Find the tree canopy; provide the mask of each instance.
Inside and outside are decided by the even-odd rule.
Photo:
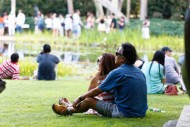
[[[148,0],[148,16],[150,17],[163,18],[167,19],[171,18],[176,19],[183,19],[186,11],[189,5],[189,0]],[[34,16],[34,6],[37,5],[40,11],[44,14],[46,14],[52,12],[66,14],[68,13],[67,4],[67,0],[17,0],[16,3],[16,12],[18,12],[18,9],[22,9],[26,15],[27,16]],[[93,0],[73,0],[73,3],[74,9],[80,9],[83,16],[89,11],[93,12],[95,14],[96,10]],[[135,16],[136,18],[139,14],[140,6],[140,0],[131,0],[131,14]],[[0,0],[0,15],[4,12],[10,12],[11,8],[10,3],[11,5],[11,0]],[[125,15],[126,13],[126,4],[127,0],[124,0],[124,3],[122,7],[122,11]]]

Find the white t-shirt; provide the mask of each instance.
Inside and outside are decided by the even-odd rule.
[[[50,18],[46,18],[45,20],[46,28],[52,28],[52,19]]]
[[[25,15],[23,13],[19,13],[17,16],[16,21],[17,25],[22,26],[25,22]]]

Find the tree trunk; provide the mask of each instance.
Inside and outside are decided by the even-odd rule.
[[[127,20],[128,22],[130,18],[130,14],[131,4],[131,0],[127,0],[127,11],[126,12]]]
[[[93,0],[94,4],[95,4],[96,12],[96,16],[99,17],[104,15],[103,6],[102,8],[101,0]]]
[[[16,0],[11,0],[11,13],[15,15],[16,15]]]
[[[141,21],[144,20],[147,15],[147,5],[148,1],[146,0],[141,0],[140,9],[140,19]]]
[[[121,11],[122,9],[123,4],[124,0],[118,0],[118,10]]]
[[[67,0],[68,12],[69,14],[73,14],[74,13],[73,0]]]
[[[101,0],[102,5],[112,13],[113,13],[117,16],[115,17],[121,17],[122,16],[126,18],[126,16],[120,11],[119,11],[117,7],[112,4],[109,0]]]
[[[120,0],[111,0],[112,5],[116,8],[118,9],[119,1]]]

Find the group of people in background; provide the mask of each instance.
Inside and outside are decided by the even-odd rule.
[[[96,19],[93,13],[92,12],[88,12],[86,18],[85,23],[82,22],[80,15],[80,10],[76,10],[74,14],[66,14],[65,17],[61,14],[51,13],[44,17],[44,15],[40,12],[38,12],[38,16],[36,17],[35,18],[35,33],[37,33],[41,32],[46,29],[46,30],[50,31],[51,30],[54,36],[65,36],[69,38],[71,38],[71,35],[74,35],[75,38],[78,38],[80,36],[81,32],[81,27],[83,27],[88,30],[89,29],[94,29],[96,25],[95,25],[97,22],[97,29],[99,32],[103,32],[108,33],[113,30],[115,29],[119,29],[121,31],[124,29],[125,25],[125,18],[123,17],[119,18],[118,22],[117,20],[114,13],[111,14],[111,16],[106,16],[108,17],[102,16],[101,16]]]
[[[39,10],[34,18],[34,23],[35,27],[34,30],[37,35],[45,30],[47,31],[51,31],[54,37],[61,36],[59,37],[67,36],[65,37],[71,38],[72,34],[76,39],[80,36],[81,32],[81,28],[84,27],[84,29],[96,29],[96,23],[97,25],[97,31],[102,32],[108,33],[117,29],[119,29],[119,31],[123,31],[126,25],[126,22],[125,17],[116,17],[114,13],[110,15],[106,16],[101,16],[96,19],[93,13],[92,12],[88,12],[86,16],[85,21],[82,22],[80,15],[80,10],[77,9],[73,14],[67,14],[64,16],[63,14],[51,13],[45,15],[40,11]],[[6,33],[10,34],[8,35],[10,36],[14,36],[15,34],[15,30],[20,33],[23,31],[23,28],[29,28],[28,24],[25,23],[25,19],[26,19],[25,15],[22,10],[19,10],[17,16],[12,12],[11,11],[9,15],[5,12],[3,16],[0,17],[0,36],[4,35]]]
[[[2,35],[7,34],[10,36],[14,36],[15,34],[15,30],[20,33],[22,32],[25,21],[26,18],[24,13],[23,13],[21,9],[20,11],[19,9],[18,14],[16,17],[15,14],[13,12],[9,12],[11,13],[9,14],[8,15],[6,11],[3,15],[0,16],[0,36],[4,36]]]

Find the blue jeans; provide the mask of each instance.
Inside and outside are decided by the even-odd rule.
[[[17,25],[16,27],[16,31],[20,33],[23,31],[22,28],[22,26]]]

